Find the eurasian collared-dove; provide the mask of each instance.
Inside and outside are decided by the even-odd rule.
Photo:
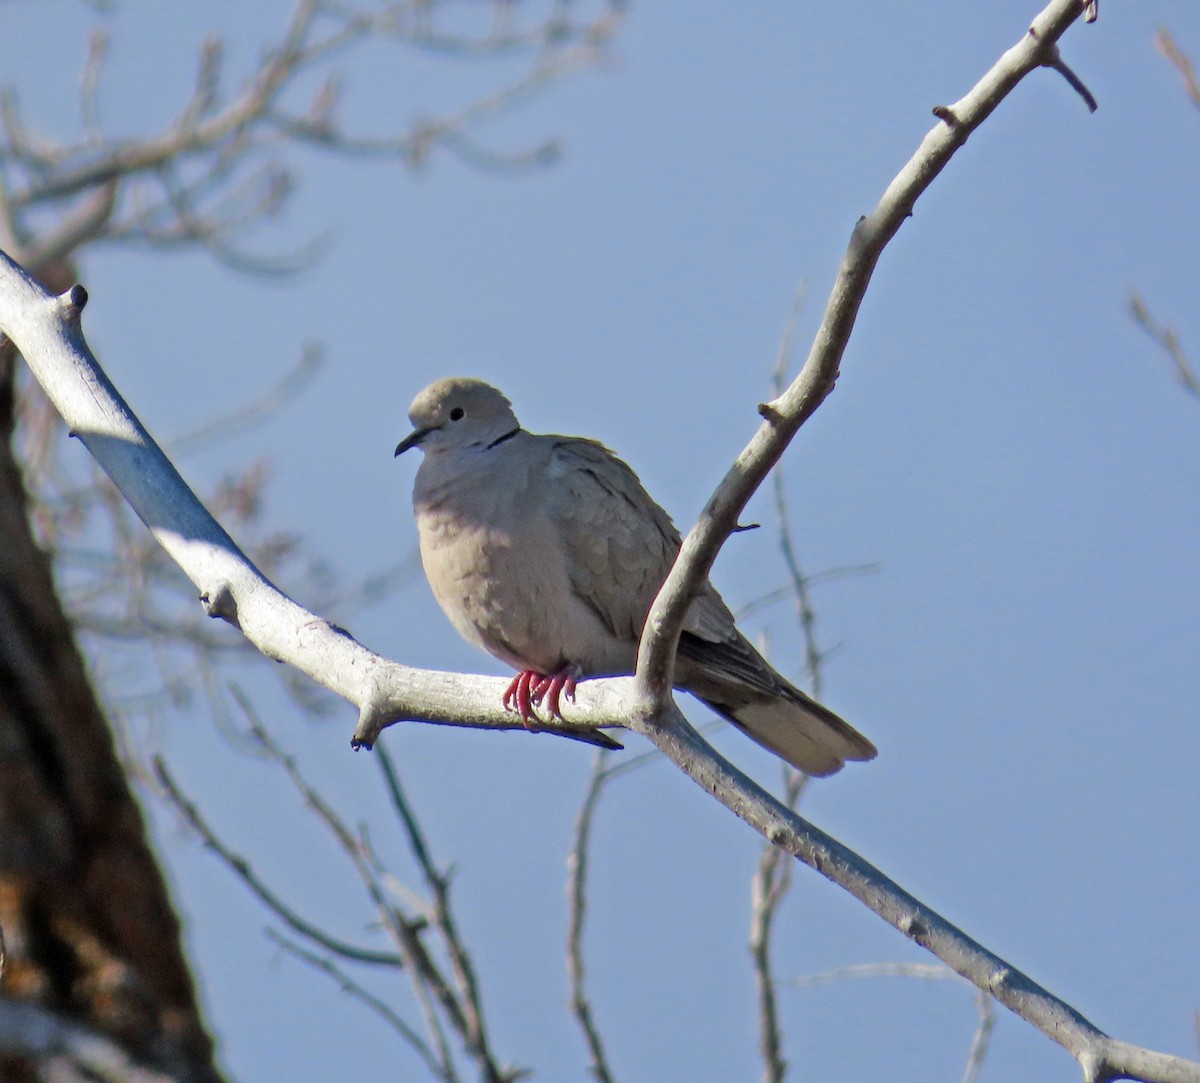
[[[424,569],[437,600],[460,635],[520,671],[503,698],[530,724],[535,703],[559,717],[560,695],[572,696],[577,678],[633,673],[639,640],[648,611],[678,552],[681,538],[667,514],[648,495],[632,470],[600,443],[580,438],[530,434],[521,428],[508,400],[496,389],[477,379],[449,378],[434,382],[416,397],[408,414],[415,430],[398,445],[395,455],[417,446],[425,455],[416,475],[413,499]],[[674,681],[788,763],[813,775],[831,775],[848,760],[870,760],[876,748],[848,724],[781,677],[737,630],[732,613],[708,582],[691,606],[677,653]]]

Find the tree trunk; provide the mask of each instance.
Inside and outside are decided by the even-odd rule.
[[[22,475],[13,451],[15,353],[6,341],[0,348],[0,921],[6,954],[0,997],[0,1082],[82,1078],[147,1078],[217,1083],[212,1043],[202,1023],[166,884],[148,844],[143,819],[115,750],[108,723],[91,686],[71,626],[55,590],[49,559],[32,536]],[[107,1059],[104,1070],[86,1061],[100,1050]]]

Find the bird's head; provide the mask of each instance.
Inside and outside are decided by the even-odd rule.
[[[478,379],[463,377],[452,377],[439,380],[422,390],[413,401],[408,414],[415,430],[397,445],[395,452],[396,457],[413,447],[419,447],[427,454],[476,448],[488,448],[519,431],[520,427],[509,401],[499,390]]]

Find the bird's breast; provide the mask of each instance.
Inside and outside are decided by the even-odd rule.
[[[577,666],[584,675],[631,671],[633,646],[617,642],[574,592],[566,550],[555,526],[534,507],[523,507],[519,499],[481,499],[478,493],[465,500],[448,491],[426,494],[414,501],[422,560],[428,581],[439,604],[461,636],[515,668],[553,674],[569,664]]]
[[[464,507],[451,498],[442,498],[416,507],[422,562],[437,601],[462,636],[515,668],[554,672],[567,662],[561,655],[561,607],[553,604],[568,587],[562,557],[547,543],[545,530],[539,530],[515,509],[500,502],[485,501],[482,510],[478,497]]]

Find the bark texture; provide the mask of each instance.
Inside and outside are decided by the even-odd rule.
[[[0,921],[7,955],[0,998],[40,1007],[53,1017],[107,1037],[134,1062],[169,1078],[204,1083],[218,1080],[211,1041],[203,1025],[167,887],[148,844],[143,818],[116,754],[110,729],[92,688],[69,621],[56,592],[48,555],[38,547],[31,529],[22,472],[12,450],[15,355],[6,341],[0,348]],[[0,1082],[40,1080],[54,1071],[23,1037],[0,1031]]]

